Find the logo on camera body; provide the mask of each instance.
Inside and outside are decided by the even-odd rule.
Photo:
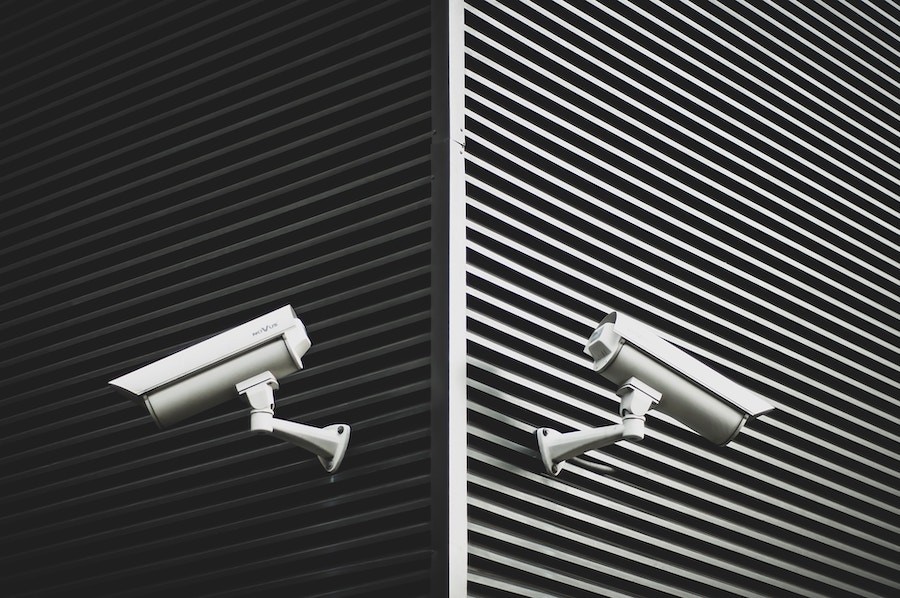
[[[262,327],[252,333],[253,336],[257,336],[264,333],[274,329],[278,327],[278,323],[276,322]]]

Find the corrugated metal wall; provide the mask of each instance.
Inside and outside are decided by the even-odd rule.
[[[87,2],[4,2],[0,17],[3,41],[0,92],[0,282],[0,447],[0,542],[2,595],[427,595],[432,557],[430,499],[431,54],[430,7],[401,1]],[[247,409],[237,400],[169,430],[158,432],[145,410],[116,396],[107,380],[289,302],[294,306],[314,340],[302,373],[282,381],[276,406],[279,417],[320,425],[339,421],[353,424],[352,444],[340,471],[328,477],[311,454],[273,439],[247,435]]]
[[[900,590],[900,501],[898,497],[900,446],[900,302],[898,298],[900,143],[900,11],[894,3],[710,2],[560,2],[469,0],[465,4],[465,119],[468,273],[469,591],[472,596],[896,596]],[[646,439],[586,454],[557,479],[544,475],[535,451],[534,428],[548,426],[567,431],[618,422],[616,390],[591,371],[582,346],[599,319],[615,308],[661,329],[665,337],[776,404],[776,411],[754,422],[727,448],[717,448],[665,416],[650,414]]]

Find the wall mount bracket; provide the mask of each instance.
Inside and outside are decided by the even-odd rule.
[[[280,419],[274,417],[274,390],[280,388],[275,377],[271,372],[267,371],[236,384],[237,392],[244,397],[250,406],[250,431],[259,434],[269,434],[314,453],[325,470],[330,473],[338,469],[346,453],[349,443],[351,429],[348,424],[333,424],[321,428]]]
[[[605,447],[621,440],[639,441],[643,439],[646,413],[656,406],[661,398],[661,393],[632,376],[616,391],[621,399],[619,411],[622,418],[622,423],[603,427],[566,433],[562,433],[550,428],[540,428],[535,431],[540,458],[547,473],[556,476],[563,470],[566,460],[588,451]]]

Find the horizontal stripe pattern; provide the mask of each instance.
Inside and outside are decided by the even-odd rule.
[[[39,11],[26,2],[9,9],[2,31],[8,59],[0,71],[0,179],[0,311],[3,420],[0,474],[3,484],[0,561],[5,595],[297,595],[428,595],[432,562],[430,409],[431,253],[431,10],[395,1],[330,3],[249,1],[237,5],[208,0],[195,3],[81,2]],[[237,399],[170,429],[157,431],[146,411],[114,394],[106,381],[290,302],[314,341],[301,372],[282,381],[275,406],[278,417],[318,425],[344,421],[353,425],[350,449],[340,471],[329,477],[310,453],[273,439],[247,435],[247,411]]]
[[[467,0],[465,18],[466,207],[468,227],[469,591],[472,596],[774,596],[888,596],[900,590],[900,504],[897,493],[900,449],[900,347],[898,166],[900,91],[893,28],[899,15],[892,7],[797,3],[530,2]],[[617,422],[615,390],[593,372],[581,348],[596,324],[611,310],[622,310],[651,324],[672,342],[768,399],[777,409],[753,422],[727,448],[714,448],[672,418],[651,412],[643,443],[623,443],[570,460],[572,467],[555,479],[542,474],[533,438],[535,428],[583,429]]]

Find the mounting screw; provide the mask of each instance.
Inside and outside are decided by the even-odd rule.
[[[337,432],[339,435],[344,433],[344,428],[343,426],[339,426],[337,429]]]

